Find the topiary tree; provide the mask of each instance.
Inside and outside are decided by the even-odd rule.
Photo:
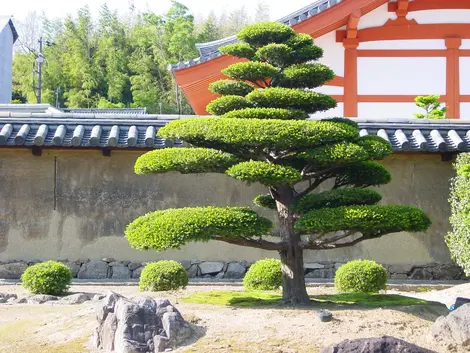
[[[452,258],[457,264],[463,268],[466,275],[470,275],[470,196],[470,153],[463,153],[458,155],[457,160],[454,166],[457,175],[453,179],[451,184],[450,197],[451,213],[450,222],[453,230],[446,235],[446,242],[449,248]]]
[[[387,271],[382,265],[370,260],[353,260],[339,267],[335,274],[334,282],[337,290],[341,293],[375,293],[385,289],[388,277]]]
[[[405,206],[378,206],[381,196],[375,191],[364,188],[389,183],[392,177],[385,168],[373,160],[381,159],[391,153],[391,144],[377,136],[360,136],[357,124],[351,120],[339,118],[316,121],[306,120],[311,113],[327,110],[336,106],[336,101],[329,96],[312,91],[334,77],[334,73],[327,67],[315,61],[322,56],[322,49],[314,45],[312,38],[306,34],[297,34],[291,27],[278,23],[262,23],[246,27],[237,35],[240,42],[220,48],[221,52],[245,59],[221,71],[230,78],[211,84],[210,89],[221,96],[210,103],[207,108],[210,113],[219,116],[172,121],[157,132],[162,138],[183,140],[196,148],[169,148],[150,152],[137,159],[135,169],[138,174],[174,172],[184,173],[222,173],[246,183],[262,183],[270,192],[254,199],[255,205],[275,210],[279,221],[279,240],[271,241],[263,237],[271,233],[273,226],[271,221],[258,215],[252,209],[237,207],[209,207],[174,209],[152,212],[135,220],[126,228],[126,236],[131,246],[138,249],[153,249],[159,251],[180,247],[188,242],[213,240],[278,252],[282,263],[283,279],[283,298],[285,303],[300,304],[309,302],[304,279],[303,252],[310,249],[325,250],[348,247],[369,239],[375,239],[389,233],[404,231],[414,232],[426,230],[431,222],[419,208]],[[330,191],[315,192],[326,184],[332,186]]]
[[[430,119],[445,119],[445,115],[447,111],[447,107],[442,107],[440,100],[440,95],[431,95],[427,96],[419,96],[415,98],[415,105],[425,110],[425,114],[420,113],[418,114],[414,114],[416,118],[423,119],[421,118]]]

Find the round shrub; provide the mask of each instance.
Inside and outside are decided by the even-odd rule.
[[[281,261],[277,259],[263,259],[256,262],[250,267],[245,276],[243,280],[243,284],[246,290],[275,290],[282,286],[282,278]]]
[[[185,288],[188,283],[188,274],[181,264],[172,260],[163,260],[147,264],[142,271],[139,284],[139,291],[163,291],[174,290],[182,288]]]
[[[340,292],[371,293],[375,293],[381,290],[385,289],[388,275],[386,269],[381,265],[369,260],[354,260],[342,265],[336,272],[334,280],[336,289]]]
[[[21,277],[23,287],[34,294],[40,294],[59,295],[67,292],[73,277],[69,268],[65,265],[59,262],[52,261],[48,261],[43,263],[39,263],[28,268],[26,270]]]

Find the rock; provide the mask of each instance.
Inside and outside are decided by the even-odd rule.
[[[192,333],[192,328],[183,318],[177,309],[167,300],[157,300],[147,297],[138,298],[133,301],[110,291],[97,307],[96,317],[98,324],[93,340],[94,348],[120,353],[157,352],[162,352],[168,349],[174,348],[190,337]]]
[[[92,299],[92,301],[98,301],[102,300],[105,296],[106,295],[99,294],[95,294]]]
[[[107,263],[111,263],[115,261],[115,259],[113,258],[103,258],[102,261]]]
[[[92,261],[82,265],[78,274],[78,279],[106,279],[108,274],[108,267],[109,267],[107,262],[101,261],[92,260]]]
[[[16,294],[4,293],[0,293],[0,303],[5,303],[11,299],[17,299],[17,295]]]
[[[197,264],[192,264],[188,271],[188,277],[191,278],[195,278],[199,276],[200,272],[200,270]]]
[[[93,294],[81,293],[77,293],[75,294],[69,295],[63,298],[63,302],[64,301],[68,304],[75,305],[77,304],[81,304],[92,299]]]
[[[0,278],[3,279],[20,279],[21,276],[28,266],[26,263],[22,262],[15,262],[11,263],[0,265]]]
[[[122,265],[127,266],[129,265],[130,261],[121,261]]]
[[[231,262],[230,264],[229,262],[227,269],[225,273],[224,278],[229,278],[236,279],[243,278],[244,275],[246,271],[246,268],[239,262]]]
[[[220,272],[213,277],[219,279],[224,278],[224,272],[222,271]]]
[[[305,278],[333,278],[335,274],[335,268],[324,268],[326,269],[322,269],[314,270],[310,272],[305,275]]]
[[[304,265],[304,269],[321,269],[325,268],[325,265],[318,263],[307,263],[305,264]]]
[[[412,268],[412,266],[408,265],[389,265],[388,267],[387,265],[389,273],[394,273],[407,274],[411,272]]]
[[[132,278],[136,278],[139,279],[142,271],[145,268],[142,266],[134,270],[132,274]]]
[[[191,261],[187,260],[183,260],[178,262],[187,270],[191,267]]]
[[[110,262],[109,265],[109,266],[113,267],[114,266],[123,266],[123,263],[118,261],[112,261],[114,262]],[[126,264],[125,266],[127,266]]]
[[[433,279],[432,273],[429,272],[422,268],[414,268],[411,273],[410,278],[410,279],[417,280],[429,280]]]
[[[359,352],[364,353],[432,353],[434,352],[426,349],[396,338],[388,336],[384,336],[380,338],[364,338],[353,340],[346,340],[334,345],[323,349],[320,353],[355,353]]]
[[[455,310],[450,312],[447,316],[440,316],[435,322],[432,327],[432,334],[435,339],[439,341],[442,341],[447,344],[456,344],[468,346],[470,343],[470,304],[464,304]]]
[[[335,262],[334,267],[336,270],[340,268],[341,266],[345,264],[346,263],[336,263]]]
[[[224,263],[222,262],[211,262],[207,261],[209,262],[203,262],[199,264],[199,266],[202,275],[209,274],[215,274],[221,272],[224,266]]]
[[[142,266],[142,264],[140,263],[134,262],[130,262],[128,265],[129,270],[133,271]]]
[[[448,264],[444,264],[444,265],[437,266],[431,270],[433,278],[433,279],[438,280],[455,280],[460,279],[462,278],[464,273],[462,269],[459,267],[455,265]]]
[[[26,298],[27,303],[32,304],[42,304],[49,301],[57,301],[59,298],[55,296],[50,295],[38,294],[39,295],[34,295]]]
[[[67,266],[71,271],[72,272],[72,276],[75,278],[77,277],[81,266],[75,262],[63,261],[63,264]]]
[[[25,297],[17,299],[16,303],[19,304],[23,304],[27,303],[27,297]]]
[[[402,273],[393,273],[391,274],[390,275],[390,279],[395,280],[404,280],[408,279],[408,276],[406,274]]]
[[[131,277],[131,272],[128,267],[121,264],[118,266],[113,266],[112,269],[112,279],[130,279]]]

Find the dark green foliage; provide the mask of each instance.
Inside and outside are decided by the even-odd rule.
[[[277,259],[264,259],[257,261],[250,267],[245,276],[243,280],[243,284],[245,289],[250,290],[276,290],[280,288],[282,284],[282,280],[281,261]]]
[[[188,285],[188,274],[181,264],[172,260],[161,260],[161,261],[150,263],[145,266],[141,273],[139,284],[139,291],[165,291],[183,289]]]
[[[148,152],[138,158],[135,165],[135,174],[164,173],[174,171],[179,172],[184,174],[189,173],[205,173],[212,172],[223,173],[226,169],[241,161],[233,155],[216,150],[203,148],[165,148]]]
[[[263,22],[254,25],[248,26],[238,33],[237,37],[239,40],[247,43],[254,47],[261,47],[268,44],[273,43],[283,43],[287,41],[296,35],[296,32],[290,27],[280,23],[276,22]]]
[[[28,267],[21,277],[21,280],[23,287],[33,294],[39,294],[60,295],[67,292],[73,277],[70,269],[62,263],[54,261],[48,261],[43,263],[39,263]]]
[[[264,208],[276,210],[276,202],[272,197],[270,194],[262,194],[257,196],[253,199],[253,203],[259,207]]]
[[[216,99],[207,105],[206,109],[210,114],[215,115],[221,115],[234,110],[239,110],[245,108],[252,107],[252,104],[244,98],[236,95],[226,95],[228,96],[223,96]]]
[[[285,43],[295,51],[295,55],[291,56],[290,64],[304,63],[306,62],[315,61],[319,59],[323,56],[323,49],[315,45],[311,36],[303,33],[299,33],[288,41]]]
[[[213,207],[190,208],[170,209],[152,212],[138,218],[128,225],[125,231],[126,237],[129,243],[133,248],[141,250],[153,249],[159,251],[171,249],[178,249],[183,245],[192,241],[208,241],[215,236],[226,237],[258,237],[269,233],[273,224],[267,219],[259,216],[253,211],[247,208],[237,207],[227,207],[223,208]]]
[[[288,45],[284,44],[278,44],[272,43],[258,49],[256,53],[256,58],[261,61],[266,62],[273,65],[281,68],[289,64],[292,54],[292,49]]]
[[[171,139],[180,139],[195,145],[208,147],[221,145],[240,147],[244,146],[254,148],[258,147],[281,150],[296,146],[297,148],[318,146],[325,143],[333,143],[341,141],[354,140],[358,138],[358,130],[346,124],[338,124],[326,121],[298,121],[249,119],[197,118],[172,121],[158,131],[159,136]]]
[[[324,208],[334,208],[342,206],[365,205],[373,205],[379,202],[382,198],[380,194],[374,190],[357,188],[348,188],[344,189],[334,189],[315,194],[310,194],[305,196],[291,205],[290,209],[296,213],[305,213],[309,211]]]
[[[223,74],[231,78],[244,81],[256,82],[265,80],[273,77],[278,74],[278,69],[270,64],[261,62],[238,62],[222,70]]]
[[[322,119],[322,121],[326,121],[344,124],[348,125],[356,129],[359,129],[359,126],[356,121],[355,121],[351,119],[338,117],[336,117],[332,118]]]
[[[382,185],[387,184],[391,181],[391,175],[385,167],[375,162],[365,161],[349,166],[342,167],[335,170],[332,174],[335,178],[335,186],[345,186],[347,185],[357,187],[365,187]]]
[[[311,89],[316,88],[322,85],[326,82],[333,79],[335,76],[333,71],[325,65],[317,63],[303,63],[301,64],[296,64],[288,67],[283,70],[282,74],[279,75],[273,84],[274,86],[296,88],[309,88]]]
[[[375,293],[385,289],[388,277],[386,269],[381,265],[369,260],[354,260],[342,265],[336,272],[334,281],[336,289],[341,293]]]
[[[294,168],[287,166],[277,165],[262,161],[249,161],[237,164],[227,169],[226,174],[238,180],[244,181],[248,183],[258,182],[264,185],[268,186],[291,185],[301,181],[302,178],[300,172]]]
[[[328,145],[324,145],[308,151],[300,153],[299,156],[317,165],[338,164],[348,164],[366,160],[369,159],[369,155],[365,148],[358,145],[358,144],[347,142]]]
[[[260,89],[255,90],[247,95],[246,99],[260,107],[268,107],[294,109],[304,110],[308,113],[312,113],[321,111],[325,111],[330,109],[336,107],[337,103],[334,99],[327,95],[315,92],[279,87],[270,87],[272,88]]]
[[[392,148],[391,143],[376,135],[366,135],[359,140],[358,143],[361,146],[369,153],[370,159],[379,160],[384,158],[392,153]]]
[[[231,55],[237,57],[251,59],[255,56],[255,49],[251,47],[248,43],[234,43],[232,44],[226,45],[218,48],[220,49],[217,50],[223,54]]]
[[[446,243],[449,248],[452,259],[463,269],[468,277],[470,274],[470,153],[463,153],[458,155],[454,168],[457,175],[452,179],[449,200],[451,208],[451,213],[450,222],[453,230],[446,235]]]
[[[344,230],[353,230],[372,237],[390,233],[403,231],[414,232],[426,231],[431,223],[429,219],[422,210],[411,206],[389,206],[367,205],[365,206],[346,206],[313,210],[300,217],[295,226],[297,230],[309,232],[322,233],[334,232]]]
[[[214,93],[224,95],[229,95],[244,96],[254,90],[254,87],[251,85],[242,81],[224,80],[220,80],[215,82],[214,82],[209,85],[209,89]]]
[[[309,115],[305,112],[301,110],[297,110],[277,108],[248,108],[244,109],[231,111],[219,117],[224,118],[252,119],[271,119],[294,120],[304,120],[309,118]]]

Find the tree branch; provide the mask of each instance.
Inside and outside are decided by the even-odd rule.
[[[260,238],[256,239],[252,239],[243,237],[227,237],[215,236],[211,239],[224,242],[231,244],[250,247],[267,250],[278,251],[283,249],[287,246],[285,242],[279,242],[277,243],[264,240]]]

